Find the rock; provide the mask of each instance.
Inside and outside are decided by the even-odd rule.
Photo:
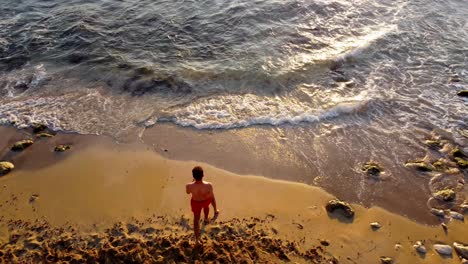
[[[463,258],[468,259],[468,246],[466,245],[465,245],[455,242],[454,241],[453,246],[458,255]]]
[[[370,223],[370,225],[373,230],[377,230],[381,228],[381,225],[377,222],[374,222]]]
[[[421,241],[418,241],[413,245],[413,249],[414,247],[416,251],[421,254],[426,254],[427,250],[426,249],[422,243]]]
[[[389,257],[380,257],[380,260],[382,264],[391,264],[393,263],[393,259]]]
[[[55,135],[51,134],[48,133],[43,132],[35,135],[38,137],[43,138],[49,138],[54,136]]]
[[[67,145],[59,145],[55,147],[54,151],[57,152],[63,152],[67,150],[71,149],[71,146]]]
[[[457,75],[452,75],[454,76],[450,77],[449,81],[452,82],[460,82],[462,81],[460,77]]]
[[[456,194],[452,189],[445,189],[443,190],[437,191],[434,195],[436,198],[447,202],[455,200]]]
[[[47,130],[47,126],[42,124],[35,124],[31,127],[33,128],[33,133],[39,133],[45,130],[46,128]]]
[[[460,148],[456,147],[457,148],[454,148],[451,152],[452,157],[456,158],[459,157],[457,158],[462,158],[466,157],[466,155]]]
[[[38,194],[35,194],[31,195],[31,196],[29,200],[30,203],[32,203],[36,201],[39,197],[39,195]]]
[[[457,95],[463,97],[468,97],[468,90],[464,90],[457,92]]]
[[[441,226],[446,233],[448,231],[448,227],[445,223],[441,223]]]
[[[448,169],[447,163],[442,160],[437,160],[439,161],[436,161],[432,164],[435,170],[443,172],[444,171]]]
[[[340,210],[346,218],[353,218],[355,213],[353,209],[351,207],[349,203],[342,201],[341,201],[337,199],[332,199],[334,200],[330,200],[325,207],[328,212],[332,213],[336,210]]]
[[[438,140],[433,140],[434,139],[430,140],[426,140],[424,143],[428,146],[432,148],[439,149],[442,147],[442,142]]]
[[[454,158],[457,163],[457,164],[460,168],[464,169],[468,168],[468,161],[462,158],[456,157]]]
[[[6,175],[14,169],[14,165],[10,162],[5,161],[1,161],[0,164],[0,176]]]
[[[394,247],[396,251],[400,250],[402,247],[402,245],[397,243],[397,245],[396,243]]]
[[[412,162],[408,162],[404,165],[407,167],[414,168],[420,171],[427,172],[427,171],[431,171],[435,168],[432,167],[432,165],[425,163],[427,162],[421,161],[410,161]]]
[[[26,140],[22,140],[15,143],[14,144],[11,148],[11,150],[16,151],[21,151],[32,145],[34,142],[32,140],[28,139]]]
[[[377,163],[372,161],[368,161],[370,162],[365,163],[361,169],[365,172],[370,175],[376,176],[380,174],[383,170],[383,168]]]
[[[431,207],[430,212],[433,214],[439,217],[444,217],[445,215],[444,211],[440,209],[432,208]]]
[[[452,249],[449,245],[439,244],[434,244],[434,250],[441,255],[445,255],[448,256],[452,255]]]
[[[463,215],[459,213],[454,211],[450,211],[450,217],[457,220],[464,221],[464,217]]]

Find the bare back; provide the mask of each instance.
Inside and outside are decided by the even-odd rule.
[[[192,199],[196,201],[201,201],[206,200],[212,197],[212,190],[213,190],[212,186],[210,182],[202,181],[196,181],[194,182],[188,183],[186,186],[186,192],[192,194]]]

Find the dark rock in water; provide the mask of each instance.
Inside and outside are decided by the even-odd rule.
[[[452,76],[449,80],[451,82],[461,82],[462,81],[461,78],[457,75]]]
[[[382,264],[391,264],[393,263],[393,259],[389,257],[380,257],[380,260]]]
[[[440,209],[432,208],[431,207],[430,212],[436,216],[440,217],[444,217],[445,215],[444,211]]]
[[[452,201],[455,199],[456,195],[455,191],[454,191],[451,189],[443,189],[445,190],[441,190],[434,193],[434,196],[437,198],[447,202]]]
[[[84,61],[89,59],[89,56],[85,54],[81,53],[71,53],[67,58],[68,62],[69,62],[73,64],[78,64]]]
[[[455,161],[456,161],[458,166],[463,169],[464,169],[468,168],[468,161],[464,159],[457,157],[456,156]]]
[[[330,200],[325,207],[326,209],[329,213],[333,213],[336,210],[342,211],[344,216],[348,218],[353,218],[355,213],[349,203],[342,201],[341,201],[337,199],[332,199],[334,200]]]
[[[43,124],[35,124],[31,127],[33,128],[33,133],[38,133],[43,131],[48,128],[47,127],[47,126]]]
[[[9,71],[20,68],[21,67],[25,65],[30,59],[28,56],[22,55],[17,55],[19,56],[7,57],[9,58],[0,59],[0,64],[2,64],[6,65],[6,70]]]
[[[464,90],[457,92],[457,95],[461,97],[468,97],[468,90]]]
[[[436,171],[444,171],[448,169],[447,163],[442,160],[437,160],[439,161],[435,161],[432,165]]]
[[[138,75],[149,75],[154,74],[154,70],[148,67],[140,67],[136,69],[135,70],[135,74]]]
[[[29,140],[22,140],[15,143],[14,144],[11,148],[11,150],[16,151],[21,151],[32,145],[34,142],[32,140],[28,139]]]
[[[425,163],[427,162],[421,161],[411,161],[405,164],[406,167],[414,168],[420,171],[425,172],[431,171],[435,168],[432,167],[432,165]]]
[[[466,157],[466,155],[460,148],[456,147],[457,148],[453,149],[451,153],[454,158],[459,157],[457,158],[462,158]]]
[[[132,96],[141,96],[148,93],[161,92],[177,93],[181,93],[186,94],[192,91],[190,86],[186,83],[182,81],[178,80],[173,77],[169,76],[164,77],[144,77],[137,75],[132,77],[125,81],[123,85],[123,90],[132,94]]]
[[[71,146],[67,145],[59,145],[55,147],[54,151],[57,152],[63,152],[67,150],[71,149]]]
[[[14,165],[10,162],[5,161],[1,161],[0,164],[0,176],[6,175],[14,169]]]
[[[383,168],[377,163],[372,161],[368,161],[370,162],[365,163],[361,169],[365,172],[370,175],[376,176],[380,174],[383,170]]]
[[[43,132],[41,133],[36,134],[37,137],[44,138],[49,138],[54,136],[55,135],[51,134],[48,133]]]

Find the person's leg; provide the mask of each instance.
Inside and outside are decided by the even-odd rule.
[[[208,217],[209,213],[209,204],[207,204],[204,208],[203,206],[204,218],[204,222],[206,225],[209,221]]]
[[[196,243],[197,245],[200,241],[200,228],[199,224],[200,220],[200,215],[202,214],[195,214],[194,212],[194,231]]]

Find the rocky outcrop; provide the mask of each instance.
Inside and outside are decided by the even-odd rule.
[[[434,168],[432,165],[425,162],[421,160],[416,160],[414,161],[410,161],[405,164],[406,167],[413,168],[423,172],[426,172],[434,170]]]
[[[6,175],[14,169],[14,165],[10,162],[5,161],[1,161],[0,164],[0,176]]]
[[[11,148],[11,150],[16,151],[21,151],[32,145],[34,142],[32,140],[28,139],[26,140],[22,140],[15,143]]]
[[[330,200],[325,207],[326,209],[329,213],[333,213],[338,210],[341,214],[347,218],[351,219],[353,218],[355,213],[349,203],[342,201],[341,201],[337,199],[332,199],[334,200]]]
[[[456,195],[455,191],[451,189],[443,189],[445,190],[441,190],[434,193],[434,197],[440,200],[446,201],[447,202],[452,201],[455,199]]]

